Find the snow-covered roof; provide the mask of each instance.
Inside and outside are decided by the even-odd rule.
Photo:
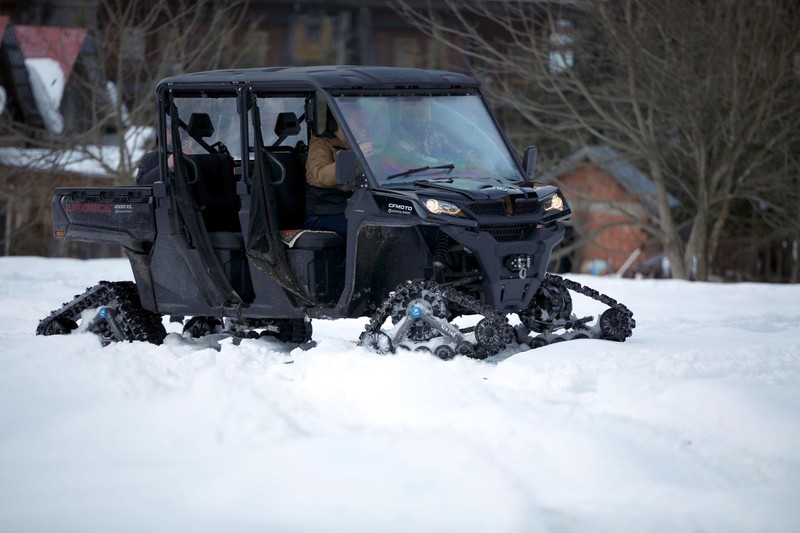
[[[48,130],[55,133],[62,133],[64,128],[64,120],[60,108],[65,86],[65,74],[59,62],[47,57],[25,59],[25,64],[36,105]]]
[[[82,28],[71,28],[40,26],[16,25],[14,27],[23,54],[26,59],[43,58],[50,58],[58,63],[64,75],[65,83],[69,79],[87,34],[87,30]]]
[[[87,33],[86,29],[37,26],[15,25],[15,31],[25,63],[34,99],[43,121],[49,131],[59,134],[64,130],[64,120],[60,110],[64,90],[84,42]]]
[[[129,164],[136,165],[146,151],[147,144],[154,138],[155,128],[144,126],[129,127],[124,134],[124,151],[119,145],[97,146],[85,146],[80,149],[69,149],[59,150],[36,148],[4,147],[0,148],[0,165],[28,168],[48,172],[67,172],[102,178],[113,177],[117,170],[123,167],[123,157],[129,157]]]
[[[13,80],[15,87],[10,87],[11,94],[19,93],[23,83],[27,93],[28,108],[39,120],[28,124],[43,127],[58,135],[64,131],[64,119],[61,113],[61,104],[72,73],[87,39],[87,30],[79,28],[13,25],[14,47],[12,57],[19,57],[18,74]],[[113,177],[122,168],[128,168],[142,157],[145,147],[155,134],[152,127],[129,127],[124,132],[124,147],[115,144],[82,146],[78,149],[67,148],[59,149],[9,147],[0,148],[0,164],[12,167],[23,167],[48,172],[69,172],[104,178]],[[13,31],[9,17],[0,17],[0,38],[4,31]],[[110,101],[118,100],[116,88],[109,81],[105,85]],[[124,123],[130,122],[122,109]],[[4,101],[0,93],[0,105]]]

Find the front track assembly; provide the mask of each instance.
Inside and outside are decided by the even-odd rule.
[[[399,349],[422,351],[430,351],[443,360],[459,355],[482,359],[497,353],[516,338],[514,330],[503,315],[450,285],[421,280],[413,280],[399,286],[372,316],[358,343],[380,353],[389,353]],[[448,309],[464,310],[462,314],[474,314],[483,316],[474,329],[474,342],[468,339],[469,330],[461,330],[448,321]],[[395,327],[387,332],[380,328],[390,316]]]
[[[586,339],[598,339],[624,342],[631,334],[636,325],[633,314],[627,307],[608,296],[574,281],[552,274],[547,274],[534,301],[536,305],[531,309],[519,314],[522,324],[516,327],[520,342],[535,348],[567,340]],[[593,317],[578,318],[572,312],[572,303],[569,291],[586,296],[609,307],[600,316],[595,325],[588,325],[593,321]],[[531,333],[539,334],[531,337]],[[544,298],[539,297],[544,294]]]
[[[451,285],[421,280],[408,281],[396,289],[373,314],[358,343],[380,353],[393,353],[399,350],[430,351],[442,359],[449,359],[457,355],[481,359],[494,355],[516,343],[527,349],[568,340],[591,338],[622,342],[631,335],[635,324],[631,311],[615,300],[583,285],[549,273],[540,286],[531,309],[518,313],[522,323],[515,327],[510,325],[506,316]],[[584,295],[610,307],[602,313],[596,325],[589,326],[592,317],[578,319],[572,312],[572,303],[569,291]],[[482,317],[473,328],[460,329],[449,321],[453,309],[459,314],[478,315]],[[382,327],[390,316],[394,327],[386,332]]]

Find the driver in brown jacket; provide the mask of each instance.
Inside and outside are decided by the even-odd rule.
[[[328,122],[333,132],[333,136],[312,137],[310,140],[308,156],[306,164],[306,212],[305,225],[308,229],[333,231],[346,237],[347,227],[347,222],[344,214],[348,200],[356,183],[352,182],[345,185],[337,184],[335,177],[335,159],[337,151],[349,148],[343,132],[331,115],[328,115]],[[371,143],[362,143],[361,148],[367,154],[371,149]]]

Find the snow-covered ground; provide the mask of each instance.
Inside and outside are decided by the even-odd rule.
[[[266,340],[222,341],[221,351],[185,345],[171,335],[162,347],[132,342],[103,348],[93,336],[35,337],[37,320],[100,279],[132,279],[126,260],[86,261],[5,257],[0,260],[0,320],[6,332],[0,340],[0,531],[534,532],[549,531],[799,531],[800,522],[800,286],[743,284],[734,285],[573,277],[620,300],[633,310],[639,326],[626,343],[585,340],[563,343],[487,363],[461,358],[446,363],[419,352],[380,357],[354,345],[364,320],[314,321],[316,346],[303,350]],[[594,310],[590,302],[575,300],[578,311]]]

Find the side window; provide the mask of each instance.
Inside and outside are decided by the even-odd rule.
[[[265,146],[272,146],[279,138],[276,132],[276,127],[280,113],[292,112],[299,120],[305,111],[305,96],[285,96],[259,95],[257,102],[261,117],[261,132]],[[308,142],[307,125],[305,119],[300,124],[300,133],[288,136],[279,145],[295,147],[299,141]],[[251,148],[253,147],[252,121],[249,122]]]
[[[222,97],[192,98],[176,98],[175,101],[181,120],[188,126],[193,113],[203,113],[208,114],[213,130],[213,134],[202,139],[210,146],[220,141],[229,151],[234,159],[241,159],[241,145],[239,123],[239,116],[237,112],[235,95]],[[181,128],[182,145],[185,153],[194,153],[198,154],[208,152],[197,141],[191,138],[185,130]]]

